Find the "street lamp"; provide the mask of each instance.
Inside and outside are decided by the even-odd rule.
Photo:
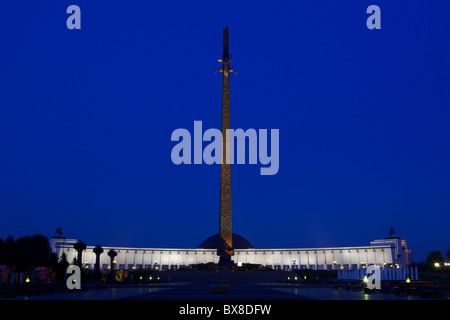
[[[411,283],[410,276],[408,273],[406,276],[406,282],[407,290],[410,291],[411,287]]]
[[[438,272],[440,265],[437,261],[434,265],[436,270],[436,281],[438,281]]]
[[[444,263],[446,274],[447,272],[447,276],[448,280],[450,280],[450,276],[449,271],[450,263],[448,262],[446,262]]]

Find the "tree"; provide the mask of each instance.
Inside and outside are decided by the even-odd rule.
[[[2,240],[0,244],[0,265],[6,265],[12,267],[16,267],[16,271],[27,271],[34,266],[50,266],[56,262],[51,255],[50,244],[49,246],[48,238],[42,235],[36,234],[33,236],[27,236],[21,237],[16,240],[11,236],[8,236],[4,241]]]
[[[429,253],[426,259],[426,264],[429,269],[429,270],[433,270],[437,271],[439,269],[434,265],[438,262],[440,266],[442,266],[444,262],[444,259],[440,251],[438,249],[437,251],[433,251]]]
[[[56,253],[52,252],[49,255],[47,266],[52,268],[53,271],[56,271],[58,267],[58,258]]]
[[[78,240],[73,246],[77,252],[77,264],[80,268],[81,270],[82,264],[82,250],[83,252],[86,248],[86,244],[80,240]]]
[[[100,275],[100,256],[104,251],[101,245],[97,245],[93,250],[94,254],[95,252],[96,258],[95,272],[95,276],[97,279]]]
[[[16,261],[16,254],[17,252],[15,239],[10,235],[6,237],[5,241],[3,257],[3,261],[0,264],[10,266],[14,266]]]
[[[2,265],[4,260],[4,256],[5,246],[6,246],[5,242],[1,237],[0,240],[0,265]]]
[[[108,255],[110,258],[110,270],[113,271],[114,269],[114,259],[117,255],[117,252],[115,250],[111,249],[108,251]]]
[[[115,281],[114,263],[114,259],[117,255],[117,253],[115,250],[111,249],[108,251],[108,255],[110,258],[110,271],[108,276],[108,280],[111,281]]]
[[[67,259],[67,256],[65,252],[63,252],[60,257],[58,263],[57,272],[56,270],[57,277],[57,281],[62,283],[64,281],[66,273],[66,271],[69,265],[69,263]]]
[[[63,252],[60,257],[58,263],[66,267],[66,269],[69,265],[67,258],[67,256],[65,252]]]
[[[68,262],[66,253],[64,252],[63,252],[60,257],[59,262],[58,262],[61,267],[65,270],[69,266],[69,262]]]

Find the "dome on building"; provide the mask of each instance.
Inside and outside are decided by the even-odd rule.
[[[202,243],[198,248],[203,249],[216,249],[220,248],[223,240],[221,238],[219,234],[215,234],[206,239]],[[237,234],[233,233],[232,236],[233,245],[233,249],[247,249],[254,248],[254,247],[248,240],[241,236]]]

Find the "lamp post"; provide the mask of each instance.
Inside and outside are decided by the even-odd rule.
[[[434,265],[436,270],[436,281],[438,281],[438,272],[440,265],[437,261]]]
[[[406,284],[408,292],[409,292],[411,288],[411,283],[410,285],[411,279],[410,281],[410,276],[408,273],[406,276]]]
[[[447,277],[449,281],[450,279],[449,270],[450,264],[449,262],[445,262],[444,264],[446,273],[447,273]]]

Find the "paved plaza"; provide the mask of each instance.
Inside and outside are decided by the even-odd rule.
[[[135,286],[120,286],[108,287],[104,289],[91,289],[68,292],[63,292],[37,295],[21,296],[14,296],[11,300],[424,300],[417,296],[406,296],[390,294],[376,293],[365,293],[361,291],[341,290],[337,290],[331,287],[309,287],[297,285],[287,285],[260,283],[230,283],[228,293],[210,293],[210,287],[212,283],[200,282],[202,283],[182,283],[158,284]]]

